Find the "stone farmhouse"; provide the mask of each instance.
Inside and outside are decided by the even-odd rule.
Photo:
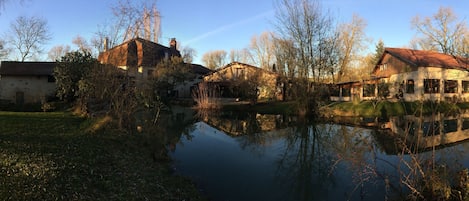
[[[251,82],[257,82],[257,87],[258,99],[277,99],[280,94],[282,94],[281,91],[278,91],[278,74],[273,72],[268,71],[251,65],[238,62],[232,62],[228,64],[207,75],[203,78],[205,82],[209,83],[212,87],[216,87],[220,89],[221,93],[220,95],[224,98],[236,98],[236,91],[232,91],[233,86],[235,82],[243,80]]]
[[[165,59],[175,56],[178,57],[182,57],[178,49],[177,51],[177,42],[174,38],[171,39],[169,47],[141,38],[134,38],[110,49],[108,49],[105,45],[104,52],[99,53],[98,60],[101,64],[110,64],[126,71],[128,75],[133,77],[137,83],[140,81],[144,80],[151,76],[156,69],[157,64]],[[202,76],[211,72],[212,71],[200,65],[192,64],[192,72],[196,75],[194,80],[191,80],[179,86],[176,86],[174,91],[168,93],[178,98],[190,98],[191,96],[190,90],[200,81]]]
[[[330,100],[335,101],[369,100],[385,97],[380,97],[380,91],[387,89],[379,86],[387,85],[388,92],[386,99],[394,100],[413,101],[431,100],[434,101],[469,101],[469,59],[440,53],[433,51],[416,50],[400,48],[385,48],[384,52],[371,74],[371,79],[351,82],[338,83],[338,88]]]
[[[181,56],[180,52],[176,48],[177,44],[175,39],[171,40],[169,48],[154,42],[140,38],[134,38],[110,49],[108,49],[106,44],[103,52],[101,52],[98,57],[98,61],[102,64],[110,64],[127,71],[128,75],[135,77],[137,80],[146,78],[152,74],[157,64],[164,59],[168,59],[173,56]]]

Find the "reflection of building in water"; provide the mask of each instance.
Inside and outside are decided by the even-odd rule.
[[[405,141],[407,145],[413,145],[418,150],[423,150],[434,147],[438,147],[449,144],[463,141],[469,139],[469,113],[465,114],[460,114],[456,116],[445,116],[442,114],[436,114],[432,116],[422,117],[417,117],[412,115],[397,117],[392,117],[386,126],[396,135]]]
[[[204,122],[217,129],[224,132],[229,135],[236,136],[249,134],[260,133],[275,130],[282,128],[286,128],[288,123],[292,121],[291,117],[286,117],[283,115],[264,115],[252,113],[251,114],[247,114],[239,115],[234,114],[226,115],[207,115],[201,118]]]

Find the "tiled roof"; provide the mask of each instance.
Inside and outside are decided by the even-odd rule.
[[[181,56],[179,51],[175,49],[170,48],[151,41],[140,38],[134,38],[108,50],[99,54],[98,59],[101,63],[106,64],[111,64],[117,66],[154,66],[166,56]]]
[[[277,74],[277,73],[266,70],[252,65],[239,62],[234,61],[230,63],[220,68],[219,68],[212,72],[213,73],[217,72],[235,65],[243,66],[249,68],[255,69],[256,70],[261,71],[265,73],[272,74]]]
[[[395,57],[400,59],[405,62],[418,67],[431,67],[454,68],[458,68],[469,69],[469,59],[465,58],[457,57],[433,51],[420,50],[416,50],[400,48],[385,48],[384,52],[389,54]]]
[[[53,75],[53,72],[56,65],[56,62],[28,62],[6,61],[2,61],[0,65],[0,75],[24,75],[22,76],[29,75]]]
[[[197,64],[191,64],[193,73],[203,75],[205,75],[209,73],[213,72],[213,71],[201,65]]]

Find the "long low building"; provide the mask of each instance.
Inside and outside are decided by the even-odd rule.
[[[53,74],[54,68],[56,64],[55,62],[26,62],[6,61],[2,61],[0,65],[0,101],[19,104],[28,103],[39,103],[48,99],[48,98],[55,97],[56,91],[56,86]]]
[[[440,101],[469,102],[469,59],[440,53],[433,51],[416,50],[400,48],[385,48],[384,52],[371,74],[373,79],[350,82],[339,83],[336,92],[331,98],[332,101],[368,100],[379,98],[384,98],[393,100],[414,101],[421,101],[425,100]]]

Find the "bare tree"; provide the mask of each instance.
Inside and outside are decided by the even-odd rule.
[[[283,69],[288,69],[291,75],[296,76],[283,83],[284,88],[283,91],[285,96],[288,93],[287,99],[294,99],[297,105],[298,113],[302,115],[317,111],[321,96],[322,97],[320,87],[315,86],[327,80],[329,75],[333,75],[335,69],[330,67],[336,65],[338,53],[336,46],[338,36],[333,19],[329,13],[322,8],[318,0],[276,0],[276,24],[280,40],[278,40],[289,48],[285,51],[276,51],[281,58],[277,58],[278,68]],[[288,54],[294,54],[294,57],[287,57]]]
[[[227,54],[226,51],[222,50],[213,50],[215,51],[210,51],[205,53],[202,57],[202,61],[206,67],[212,69],[212,70],[220,67],[226,64],[226,58]]]
[[[31,17],[19,16],[10,26],[11,29],[8,35],[10,44],[17,50],[20,55],[21,61],[25,61],[27,58],[31,57],[35,54],[43,52],[41,46],[47,43],[51,39],[51,35],[48,30],[47,23],[45,19],[37,17]]]
[[[9,53],[9,49],[6,46],[6,42],[4,40],[0,39],[0,60],[5,58],[7,57]]]
[[[181,49],[181,54],[182,58],[185,63],[191,63],[193,62],[193,58],[196,57],[197,53],[195,49],[194,49],[190,47],[186,46]]]
[[[274,50],[273,33],[269,32],[264,32],[260,34],[262,35],[256,36],[256,35],[251,38],[250,49],[252,53],[253,62],[257,64],[260,68],[271,70],[271,66],[274,62],[274,56],[275,58]]]
[[[100,27],[92,43],[100,52],[103,48],[105,39],[109,47],[113,47],[129,39],[140,37],[157,43],[161,35],[161,16],[156,6],[155,0],[145,1],[120,0],[119,3],[112,7],[113,18],[107,22],[103,23],[106,25]]]
[[[297,67],[296,63],[297,55],[297,50],[294,46],[293,41],[279,38],[275,38],[275,47],[276,67],[276,71],[280,74],[290,79],[297,77]]]
[[[49,60],[54,61],[60,60],[61,58],[62,57],[66,55],[66,54],[70,52],[70,46],[66,45],[59,45],[52,47],[48,53],[48,56]]]
[[[339,42],[338,40],[339,46],[340,55],[339,62],[339,67],[337,75],[337,79],[339,82],[342,81],[342,78],[352,62],[365,47],[364,42],[368,40],[366,37],[365,29],[367,25],[364,19],[355,14],[354,14],[350,23],[341,24],[338,29],[339,33]]]
[[[325,12],[318,1],[308,0],[278,0],[277,4],[276,19],[276,26],[281,37],[288,41],[291,41],[297,52],[297,57],[294,62],[297,67],[297,75],[302,78],[312,78],[316,81],[319,81],[323,72],[318,63],[323,61],[325,57],[329,57],[330,55],[324,54],[319,51],[326,44],[333,44],[334,38],[336,35],[333,24],[333,20],[327,12]]]
[[[423,49],[428,50],[437,50],[441,52],[446,54],[457,55],[461,55],[467,53],[467,51],[464,52],[465,49],[464,44],[465,39],[464,36],[468,34],[468,29],[464,20],[459,21],[457,16],[451,8],[440,7],[437,13],[430,17],[426,17],[422,19],[420,16],[417,16],[412,19],[412,27],[423,37],[416,39],[415,45],[416,45]]]
[[[240,50],[234,49],[230,50],[229,57],[231,62],[240,62],[248,64],[251,63],[248,61],[252,60],[252,56],[248,49],[246,48],[244,48]]]
[[[86,40],[87,39],[85,39],[79,35],[77,35],[72,41],[72,43],[76,45],[79,49],[81,51],[86,52],[90,52],[91,54],[91,47]]]
[[[340,48],[339,32],[336,32],[330,36],[319,41],[318,46],[317,52],[317,56],[315,60],[316,76],[315,82],[321,81],[326,82],[331,82],[329,81],[335,82],[335,74],[338,70],[338,65],[339,65],[343,55]]]

